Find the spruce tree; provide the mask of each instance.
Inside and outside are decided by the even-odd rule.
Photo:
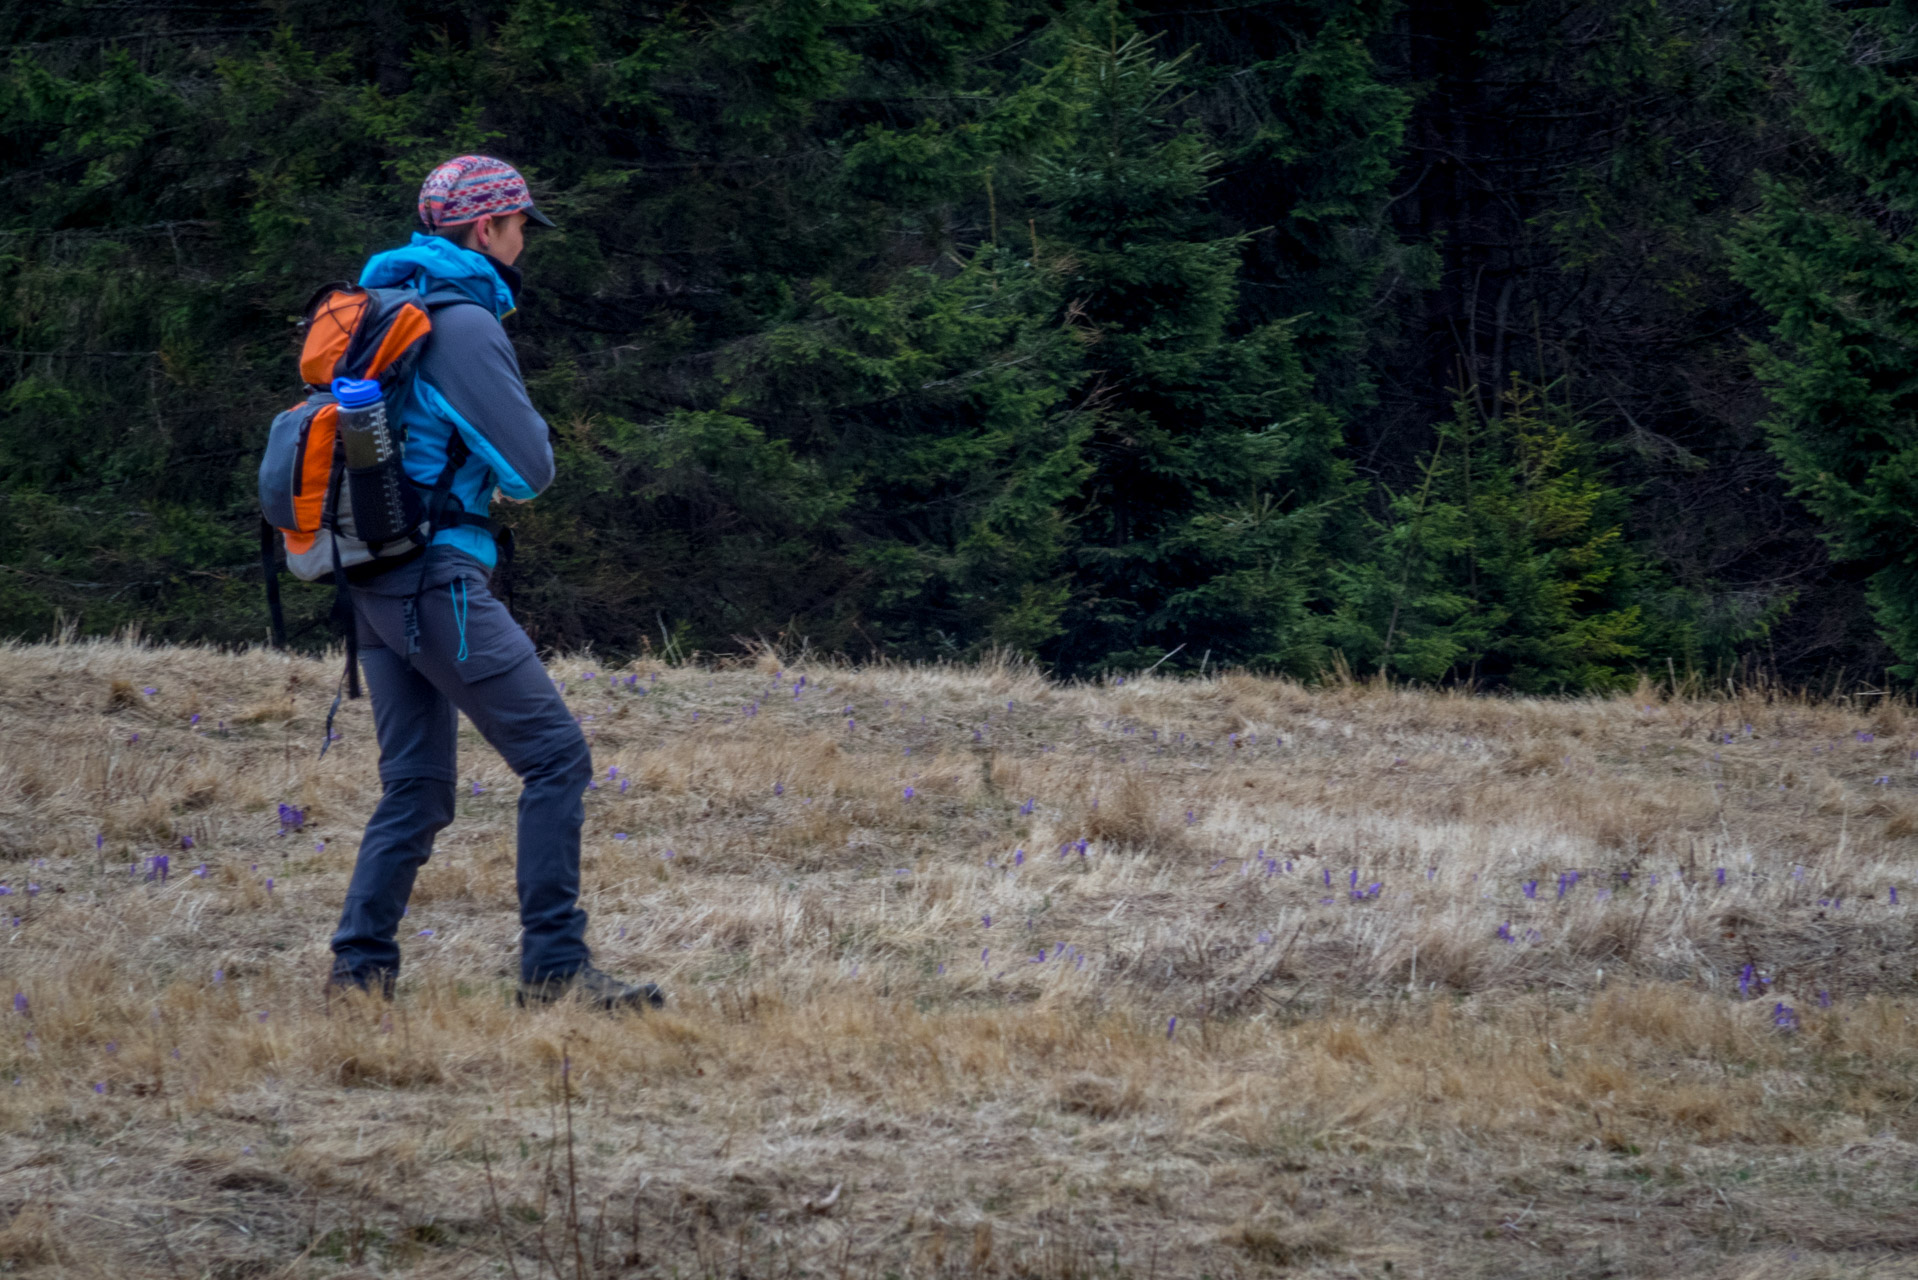
[[[1640,569],[1622,537],[1623,494],[1605,484],[1580,422],[1547,392],[1514,379],[1494,415],[1478,413],[1475,395],[1460,393],[1452,420],[1440,426],[1415,487],[1390,497],[1387,516],[1369,521],[1376,553],[1339,571],[1344,597],[1330,632],[1347,663],[1358,671],[1427,682],[1462,681],[1529,692],[1560,692],[1617,686],[1627,679],[1645,629],[1632,595]]]
[[[1216,159],[1195,123],[1178,119],[1181,65],[1111,17],[1104,39],[1077,41],[1067,55],[1066,91],[1077,123],[1065,147],[1034,168],[1033,261],[1062,272],[1066,317],[1083,333],[1083,370],[1071,390],[1072,403],[1094,424],[1087,445],[1091,473],[1067,508],[1075,526],[1073,593],[1060,638],[1047,652],[1069,669],[1150,666],[1176,653],[1175,667],[1206,661],[1311,667],[1319,659],[1313,606],[1319,574],[1318,532],[1327,510],[1348,494],[1349,468],[1336,457],[1338,422],[1314,398],[1287,325],[1265,324],[1236,337],[1231,331],[1242,237],[1207,234],[1205,193]]]
[[[1797,497],[1816,515],[1835,557],[1858,562],[1867,573],[1875,620],[1907,679],[1918,674],[1918,310],[1918,253],[1908,241],[1918,201],[1918,7],[1907,0],[1837,11],[1818,0],[1780,0],[1775,9],[1803,98],[1802,113],[1830,154],[1829,174],[1766,183],[1762,206],[1739,235],[1733,269],[1772,316],[1774,344],[1753,352],[1773,405],[1767,423],[1772,448]]]

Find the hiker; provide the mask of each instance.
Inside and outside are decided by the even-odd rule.
[[[608,1010],[662,1004],[656,985],[623,983],[593,966],[585,938],[587,916],[579,905],[583,794],[593,773],[589,746],[526,634],[488,588],[499,555],[486,513],[494,490],[514,501],[534,499],[555,477],[550,430],[530,401],[501,321],[516,308],[526,225],[550,226],[517,170],[497,159],[468,154],[436,168],[421,188],[418,209],[424,228],[407,246],[373,256],[359,277],[362,287],[418,289],[432,315],[431,330],[399,409],[405,475],[455,515],[434,521],[426,550],[403,561],[379,560],[345,570],[362,670],[371,696],[380,754],[381,800],[367,825],[337,931],[329,987],[391,992],[401,959],[395,937],[418,871],[431,854],[434,838],[454,817],[458,712],[463,712],[520,778],[516,875],[522,929],[519,998],[522,1005],[578,996]]]

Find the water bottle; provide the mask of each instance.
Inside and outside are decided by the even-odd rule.
[[[421,498],[403,470],[401,453],[388,426],[382,390],[378,381],[341,378],[333,381],[332,389],[338,404],[338,424],[345,462],[346,497],[351,511],[352,533],[378,553],[383,545],[414,534],[424,515]]]
[[[344,446],[345,464],[349,470],[361,470],[377,466],[395,453],[387,428],[384,399],[380,385],[376,380],[338,378],[332,382],[332,391],[339,404],[338,425]]]

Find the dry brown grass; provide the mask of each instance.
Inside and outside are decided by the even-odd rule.
[[[8,891],[0,1019],[0,1271],[80,1276],[1327,1276],[1900,1276],[1918,1243],[1918,990],[1910,900],[1918,890],[1918,716],[1781,699],[1497,701],[1349,685],[1318,690],[1243,676],[1058,687],[1022,669],[796,668],[553,667],[595,743],[600,785],[588,797],[586,901],[601,962],[669,985],[670,1010],[638,1020],[513,1008],[512,776],[468,733],[458,820],[418,884],[397,1002],[322,1002],[326,938],[376,785],[366,705],[347,706],[335,751],[314,759],[333,667],[280,655],[74,644],[0,649],[0,874]],[[278,804],[305,809],[305,829],[281,832]]]

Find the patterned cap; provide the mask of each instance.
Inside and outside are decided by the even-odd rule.
[[[420,191],[418,210],[422,223],[433,232],[474,223],[484,218],[524,212],[533,223],[550,228],[555,224],[535,207],[522,174],[504,161],[487,156],[465,155],[444,163],[429,174]]]

